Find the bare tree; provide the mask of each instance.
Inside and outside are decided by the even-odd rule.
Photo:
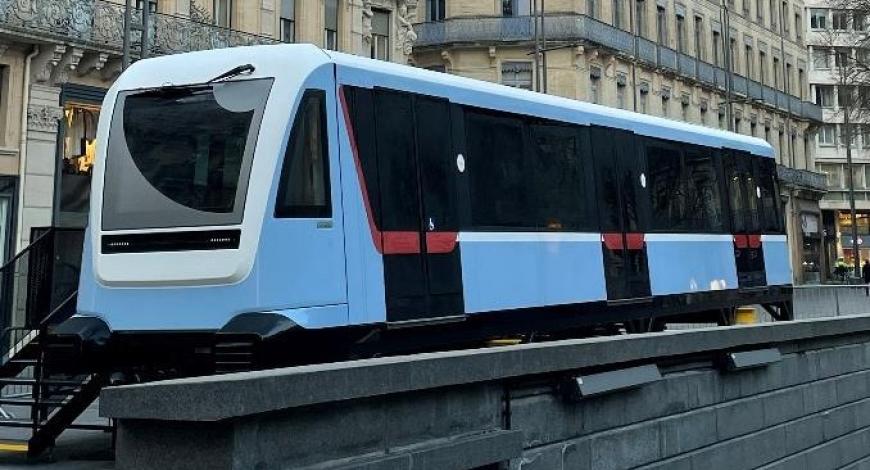
[[[835,116],[842,119],[838,137],[845,147],[849,206],[850,210],[853,263],[855,276],[860,278],[861,272],[855,197],[853,154],[854,141],[860,131],[870,124],[870,21],[870,0],[832,0],[829,4],[832,9],[831,15],[824,20],[830,24],[814,26],[824,27],[823,31],[816,33],[818,40],[811,42],[818,51],[814,51],[812,59],[816,69],[820,68],[818,61],[824,61],[826,65],[832,65],[829,73],[836,90],[836,99]],[[833,105],[824,101],[833,99],[833,94],[827,94],[834,89],[817,89],[817,102],[823,105]]]

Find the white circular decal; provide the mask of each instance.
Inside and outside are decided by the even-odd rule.
[[[460,173],[464,173],[465,169],[465,160],[463,154],[462,155],[461,153],[457,155],[456,162],[457,168]]]

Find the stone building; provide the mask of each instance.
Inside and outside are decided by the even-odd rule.
[[[103,95],[122,70],[124,4],[103,0],[23,0],[0,2],[0,182],[0,260],[5,260],[29,244],[32,227],[83,227],[86,219],[95,134]],[[150,0],[150,55],[157,55],[242,45],[284,42],[309,42],[328,48],[405,63],[415,37],[411,26],[416,10],[415,0]],[[133,1],[133,23],[139,22],[143,0]],[[132,33],[133,59],[137,59],[141,32]]]
[[[850,72],[849,56],[865,64],[870,50],[860,47],[866,39],[870,25],[866,13],[833,8],[833,2],[822,0],[807,0],[807,41],[811,57],[809,76],[815,102],[822,107],[824,124],[820,126],[815,144],[817,170],[826,175],[828,191],[820,203],[824,233],[823,255],[831,267],[840,259],[851,267],[853,258],[852,223],[849,205],[847,161],[843,122],[845,117],[843,106],[848,90],[852,89],[860,95],[859,108],[868,106],[869,85],[857,83],[866,79],[863,73]],[[850,113],[852,121],[862,121],[853,127],[852,152],[860,260],[870,259],[870,214],[870,127],[866,124],[870,116],[865,109]]]
[[[592,102],[728,130],[726,57],[731,57],[733,74],[733,127],[737,132],[766,139],[776,150],[796,282],[818,280],[819,253],[813,244],[820,239],[819,223],[813,232],[804,228],[807,217],[820,218],[818,201],[824,192],[824,181],[814,168],[815,130],[822,117],[820,108],[809,101],[807,50],[805,43],[803,0],[727,0],[722,9],[718,0],[512,0],[488,1],[466,0],[427,0],[420,5],[412,61],[418,66]],[[535,58],[535,27],[531,15],[535,4],[544,5],[544,23],[537,28],[547,54]]]

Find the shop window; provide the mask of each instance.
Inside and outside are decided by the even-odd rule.
[[[64,118],[62,128],[63,144],[58,193],[58,209],[55,223],[60,226],[85,227],[89,205],[91,175],[95,157],[97,124],[99,119],[100,106],[70,102],[64,105]]]
[[[326,105],[325,92],[318,90],[307,90],[302,99],[288,143],[283,165],[275,212],[276,217],[293,217],[326,218],[331,216],[327,130],[326,123]]]

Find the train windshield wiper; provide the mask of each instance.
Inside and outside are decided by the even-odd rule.
[[[236,67],[215,77],[207,82],[205,83],[210,84],[219,81],[235,77],[239,75],[246,74],[250,74],[254,72],[255,68],[252,64],[245,64]]]

